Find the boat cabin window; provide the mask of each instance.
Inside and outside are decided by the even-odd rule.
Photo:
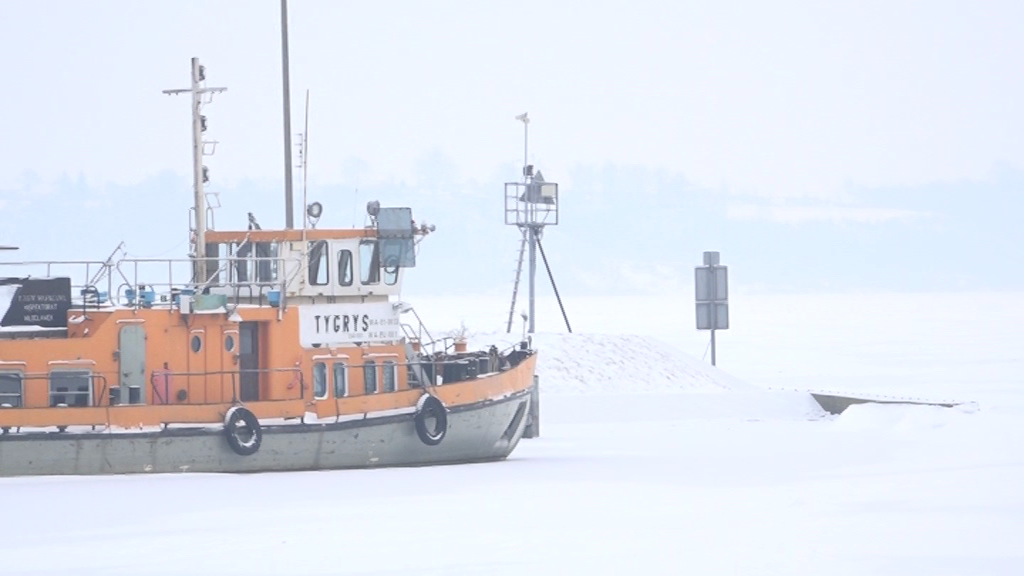
[[[258,259],[257,266],[257,282],[264,283],[275,283],[278,279],[278,243],[265,243],[256,243],[256,255]]]
[[[381,366],[381,375],[382,387],[384,392],[394,392],[397,388],[397,363],[391,360],[385,360]]]
[[[363,285],[371,285],[378,284],[380,280],[380,267],[379,246],[377,240],[362,240],[360,243],[360,251],[361,281]]]
[[[377,382],[376,363],[372,360],[366,360],[363,368],[364,384],[364,390],[365,394],[375,394],[377,391]]]
[[[22,406],[23,388],[23,380],[21,372],[0,372],[0,407],[9,407],[18,408]]]
[[[343,362],[335,362],[333,365],[334,394],[336,398],[341,398],[347,396],[348,390],[348,366]]]
[[[278,278],[278,242],[256,242],[246,241],[240,243],[227,245],[227,250],[232,259],[231,274],[231,281],[236,284],[260,283],[269,284],[276,282]]]
[[[90,370],[62,370],[50,372],[49,379],[50,407],[58,406],[81,407],[92,405],[92,375]]]
[[[347,249],[342,249],[338,251],[338,283],[342,286],[351,286],[353,283],[353,263],[352,252]]]
[[[390,266],[384,265],[382,271],[383,269],[383,275],[384,283],[389,286],[392,286],[396,284],[398,279],[398,273],[399,267],[396,265]]]
[[[309,243],[309,247],[308,256],[309,260],[308,271],[308,280],[311,285],[320,286],[328,285],[329,279],[329,258],[327,240],[317,240]]]
[[[313,366],[313,393],[315,399],[323,399],[327,398],[328,385],[327,382],[327,368],[325,362],[315,362]]]

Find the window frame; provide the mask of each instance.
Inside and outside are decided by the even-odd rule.
[[[306,278],[309,285],[321,287],[330,285],[330,276],[331,263],[329,247],[327,240],[313,240],[308,243],[307,248],[307,271]],[[314,253],[319,253],[318,264],[316,270],[323,274],[323,282],[314,281],[314,270],[313,261]],[[319,273],[316,278],[319,279]]]
[[[373,359],[364,359],[363,364],[364,395],[370,395],[377,394],[379,390],[377,374],[377,362]],[[372,376],[372,378],[367,378],[368,374]],[[372,381],[372,390],[370,385]]]
[[[10,408],[20,408],[24,407],[24,393],[25,379],[23,371],[19,370],[4,369],[0,369],[0,379],[7,377],[17,377],[18,381],[17,403],[7,402],[7,398],[16,395],[13,393],[0,391],[0,407],[4,404],[11,404]]]
[[[344,398],[348,396],[349,390],[349,373],[348,358],[340,359],[340,358],[332,362],[331,368],[332,388],[335,398]],[[339,389],[338,384],[338,369],[339,367],[343,368],[342,375],[342,394],[338,394]]]
[[[355,283],[354,264],[354,256],[351,249],[347,248],[341,248],[337,250],[336,259],[338,270],[338,285],[344,287],[350,287]],[[344,261],[347,266],[343,267],[342,257],[347,254],[347,259]],[[344,281],[347,276],[348,280]]]
[[[329,376],[327,370],[327,363],[322,360],[315,360],[313,364],[312,379],[312,386],[313,398],[316,400],[324,400],[328,398],[330,387]],[[317,369],[319,366],[322,370],[322,394],[317,394]]]
[[[91,368],[60,368],[50,370],[47,376],[48,386],[48,398],[50,407],[56,407],[61,403],[68,407],[87,407],[94,406],[94,396],[93,383],[94,373]],[[86,391],[86,404],[80,404],[66,402],[69,396],[77,397],[82,395],[81,391],[70,392],[72,391],[55,392],[54,387],[54,376],[58,374],[70,375],[73,374],[84,375],[87,382]],[[54,400],[57,395],[64,397],[65,402],[60,403],[55,403]]]
[[[381,280],[381,271],[379,247],[379,243],[377,239],[364,239],[359,242],[360,277],[360,284],[364,286],[375,286],[380,284]],[[368,255],[368,262],[364,263],[364,246],[372,246]]]
[[[275,285],[279,280],[279,265],[280,245],[278,241],[255,242],[253,254],[253,261],[254,268],[253,273],[254,283],[262,285]],[[266,252],[265,256],[260,255],[261,250]]]
[[[380,371],[379,381],[381,382],[381,391],[384,393],[398,392],[398,380],[397,361],[392,359],[384,359],[379,363]],[[390,390],[388,386],[388,375],[390,372]]]
[[[234,354],[238,353],[240,346],[240,339],[241,341],[240,331],[235,329],[223,330],[224,344],[224,348],[226,352]],[[230,340],[231,347],[228,346]]]

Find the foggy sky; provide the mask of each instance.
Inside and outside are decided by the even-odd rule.
[[[435,150],[455,160],[459,178],[487,178],[498,164],[521,161],[522,133],[513,116],[527,110],[533,119],[533,160],[565,175],[571,165],[613,162],[668,168],[704,185],[764,196],[837,196],[847,185],[911,184],[979,177],[999,162],[1024,163],[1021,56],[1024,51],[1024,6],[1018,2],[773,2],[347,2],[292,0],[290,4],[294,132],[301,132],[304,90],[311,90],[310,173],[323,182],[341,178],[346,158],[359,158],[369,166],[365,178],[412,180],[419,160]],[[160,90],[187,86],[189,58],[196,55],[207,65],[209,84],[230,88],[207,109],[213,136],[223,143],[212,164],[222,182],[282,177],[279,12],[275,0],[159,1],[45,1],[5,3],[0,42],[8,82],[1,96],[6,136],[0,166],[4,190],[25,170],[44,175],[84,172],[90,181],[133,182],[164,169],[188,172],[188,107],[183,97],[165,97]]]
[[[522,127],[513,117],[527,110],[531,116],[529,158],[577,202],[604,203],[614,194],[627,204],[638,190],[620,177],[617,190],[598,183],[606,166],[663,176],[657,182],[686,182],[645,195],[656,209],[659,195],[714,195],[724,217],[735,222],[773,222],[789,227],[835,224],[921,223],[936,213],[929,187],[963,190],[953,197],[970,203],[973,182],[992,182],[998,174],[1024,171],[1024,78],[1024,4],[1017,2],[773,2],[359,2],[290,0],[293,132],[302,132],[304,91],[311,91],[309,169],[311,190],[414,189],[424,203],[489,188],[500,203],[501,182],[516,179],[523,152]],[[276,191],[283,178],[279,3],[272,0],[153,0],[4,2],[0,31],[0,52],[7,81],[0,95],[4,134],[0,150],[0,206],[62,208],[45,200],[62,182],[81,180],[81,189],[99,195],[130,188],[169,172],[186,179],[191,168],[188,99],[163,95],[160,90],[187,87],[190,57],[198,56],[207,68],[208,85],[229,88],[204,109],[211,127],[207,137],[220,141],[216,155],[208,159],[215,190],[225,191],[224,204],[244,214],[249,189]],[[993,212],[1020,190],[988,187]],[[141,214],[159,211],[166,198],[141,196],[135,207]],[[346,191],[343,198],[318,198],[342,206],[347,217],[363,199]],[[187,187],[176,205],[190,202]]]

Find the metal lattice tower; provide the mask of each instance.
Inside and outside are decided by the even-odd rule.
[[[524,252],[528,248],[529,275],[528,273],[529,290],[528,333],[535,333],[535,294],[536,256],[539,249],[568,329],[571,334],[571,329],[541,242],[545,226],[559,224],[558,184],[546,181],[541,172],[528,163],[528,129],[530,120],[526,112],[515,118],[524,124],[524,145],[523,182],[505,183],[505,224],[518,226],[523,235],[519,256],[507,329],[510,333],[512,324],[522,268]]]

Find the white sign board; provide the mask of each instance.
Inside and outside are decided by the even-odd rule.
[[[705,253],[705,261],[712,261],[717,263],[695,268],[696,325],[698,330],[715,330],[728,329],[728,270],[727,266],[717,264],[718,253]],[[714,255],[709,259],[708,254]]]
[[[700,302],[717,301],[728,301],[728,281],[727,266],[720,266],[706,267],[695,267],[695,289],[696,301]]]
[[[698,330],[714,330],[729,329],[728,303],[724,302],[696,302],[696,322]]]
[[[301,346],[308,348],[320,345],[387,342],[400,340],[402,336],[399,315],[391,302],[381,302],[377,303],[297,305],[299,316],[299,338]]]

